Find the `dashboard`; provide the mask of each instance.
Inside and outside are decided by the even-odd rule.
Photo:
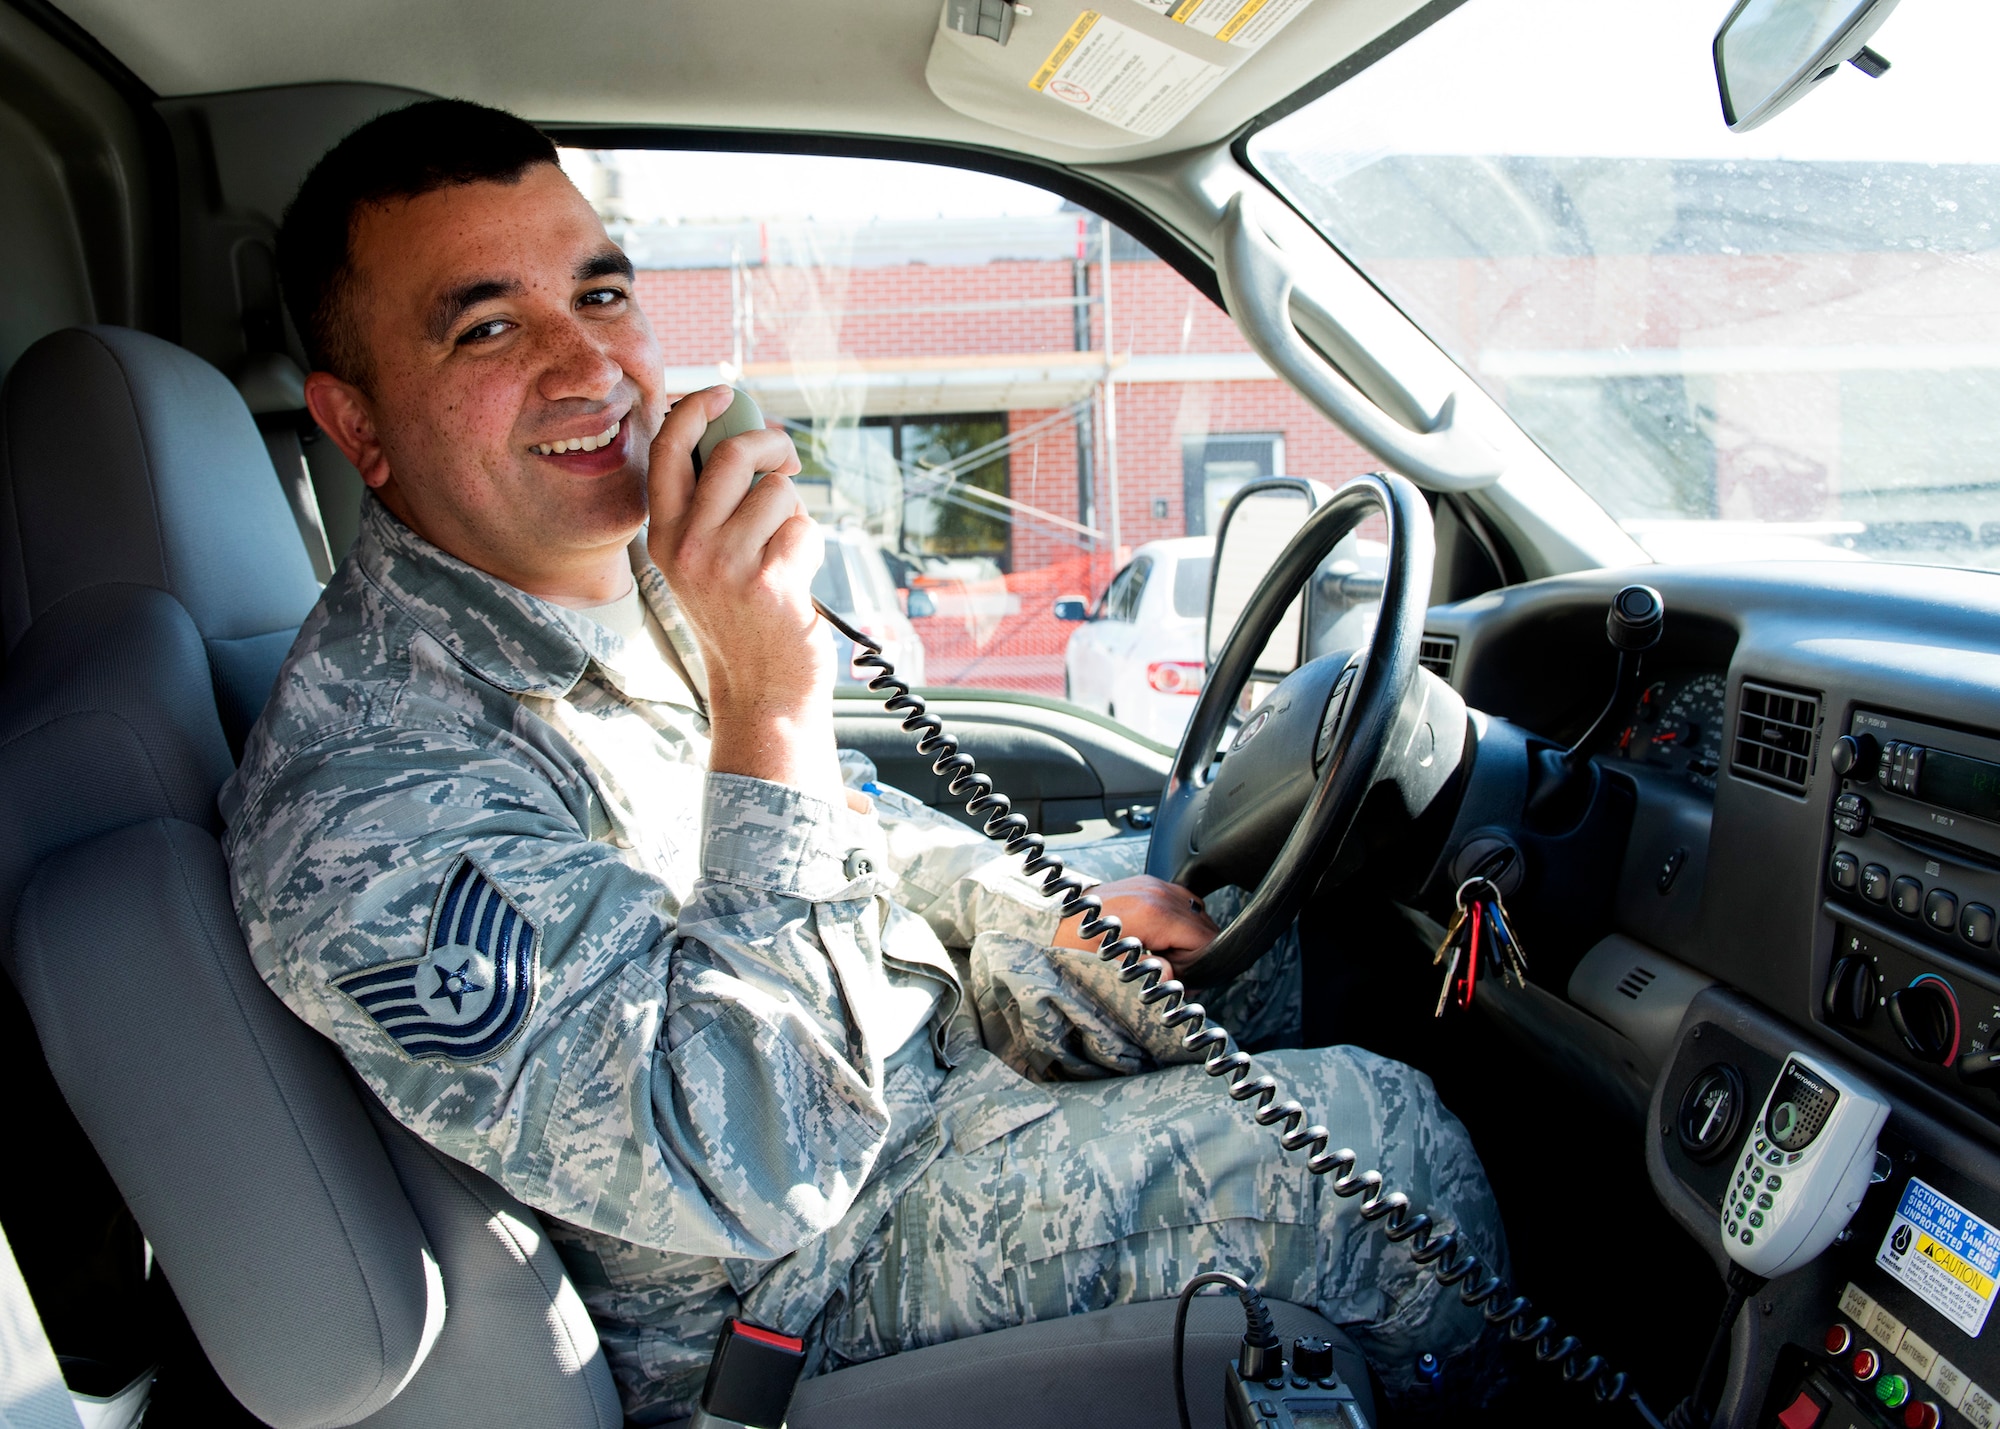
[[[1991,573],[1866,563],[1659,566],[1549,578],[1431,609],[1425,638],[1448,653],[1449,680],[1471,707],[1519,729],[1529,744],[1564,745],[1586,734],[1610,698],[1618,663],[1604,636],[1604,611],[1617,588],[1638,579],[1655,586],[1667,607],[1663,635],[1591,739],[1591,754],[1617,793],[1619,850],[1596,909],[1569,909],[1581,940],[1615,932],[1678,961],[1849,1050],[2000,1146],[2000,1069],[1979,1078],[1956,1062],[2000,1040],[2000,578]],[[1549,881],[1564,882],[1564,861],[1592,853],[1603,863],[1607,824],[1582,839],[1525,828],[1518,833]],[[1932,1009],[1928,993],[1890,1007],[1888,997],[1921,973],[1940,979],[1956,1002],[1958,1037],[1947,1036],[1953,1006]],[[1872,985],[1850,961],[1859,950],[1872,960]],[[1575,965],[1558,957],[1550,982]],[[1657,876],[1677,856],[1676,877]]]
[[[1453,839],[1518,844],[1522,884],[1508,895],[1510,917],[1536,939],[1538,996],[1562,1010],[1543,1022],[1542,1042],[1577,1038],[1576,1007],[1621,1033],[1629,1050],[1595,1060],[1637,1062],[1651,1090],[1645,1150],[1654,1190],[1690,1233],[1709,1244],[1750,1119],[1790,1047],[1836,1060],[1890,1100],[1877,1176],[1891,1185],[1865,1200],[1849,1237],[1808,1270],[1780,1282],[1747,1333],[1758,1365],[1732,1423],[1805,1423],[1798,1396],[1855,1403],[1857,1423],[1889,1423],[1888,1375],[1936,1425],[2000,1426],[2000,1348],[1980,1338],[1985,1316],[1958,1319],[1892,1272],[1892,1212],[1926,1195],[1985,1225],[2000,1226],[2000,575],[1906,566],[1779,562],[1602,571],[1535,582],[1430,610],[1425,659],[1472,707],[1488,785],[1514,780],[1515,793],[1480,794],[1474,781],[1431,888],[1450,887]],[[1663,637],[1614,697],[1617,661],[1603,634],[1610,597],[1634,580],[1656,587],[1667,607]],[[1591,800],[1537,825],[1534,794],[1538,754],[1587,737],[1596,780]],[[1959,1276],[1991,1305],[2000,1286],[1999,1264]],[[1672,985],[1662,1025],[1646,1024],[1645,998]],[[1590,986],[1606,965],[1621,982]]]

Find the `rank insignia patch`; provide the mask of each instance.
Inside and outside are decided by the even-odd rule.
[[[464,1065],[488,1061],[503,1051],[524,1025],[534,1001],[537,930],[470,858],[462,858],[451,870],[433,910],[423,957],[365,969],[333,979],[332,985],[352,999],[413,1059],[435,1058]]]

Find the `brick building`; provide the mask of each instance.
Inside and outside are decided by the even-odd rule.
[[[1160,260],[1114,232],[1109,256],[1098,220],[1072,212],[1041,217],[838,225],[757,223],[616,225],[612,229],[640,269],[639,296],[669,356],[671,386],[690,389],[718,380],[738,381],[792,428],[807,468],[801,483],[821,518],[861,524],[874,534],[904,580],[933,588],[939,613],[919,621],[932,683],[985,685],[1060,695],[1066,627],[1050,611],[1058,594],[1099,595],[1134,547],[1157,538],[1205,533],[1229,493],[1255,474],[1296,474],[1334,483],[1379,465],[1267,370],[1221,310]]]

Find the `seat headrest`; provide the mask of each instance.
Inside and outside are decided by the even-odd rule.
[[[264,443],[239,393],[216,368],[171,343],[133,330],[98,325],[53,332],[24,353],[0,387],[0,639],[10,651],[40,614],[68,595],[108,581],[149,585],[168,591],[185,607],[212,652],[295,629],[318,598],[318,586]]]

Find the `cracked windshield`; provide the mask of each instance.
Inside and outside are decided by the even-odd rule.
[[[792,434],[804,465],[799,488],[824,530],[825,554],[814,593],[883,643],[899,672],[922,686],[983,688],[1072,701],[1163,744],[1177,744],[1203,682],[1204,623],[1213,532],[1229,496],[1258,476],[1302,475],[1333,483],[1380,466],[1269,372],[1216,305],[1128,235],[1044,191],[997,178],[926,165],[860,159],[567,149],[564,164],[638,268],[638,296],[668,353],[670,390],[688,391],[723,380],[743,386]],[[1358,564],[1380,552],[1361,540]],[[844,692],[861,689],[848,666]]]
[[[1561,466],[1648,550],[1662,560],[1818,557],[2000,567],[2000,127],[1995,121],[1989,59],[2000,42],[2000,7],[1987,0],[1913,0],[1897,9],[1870,42],[1892,65],[1880,79],[1843,65],[1802,101],[1750,133],[1725,130],[1709,49],[1726,4],[1616,0],[1471,0],[1406,45],[1252,140],[1251,159],[1371,279],[1488,390]]]

